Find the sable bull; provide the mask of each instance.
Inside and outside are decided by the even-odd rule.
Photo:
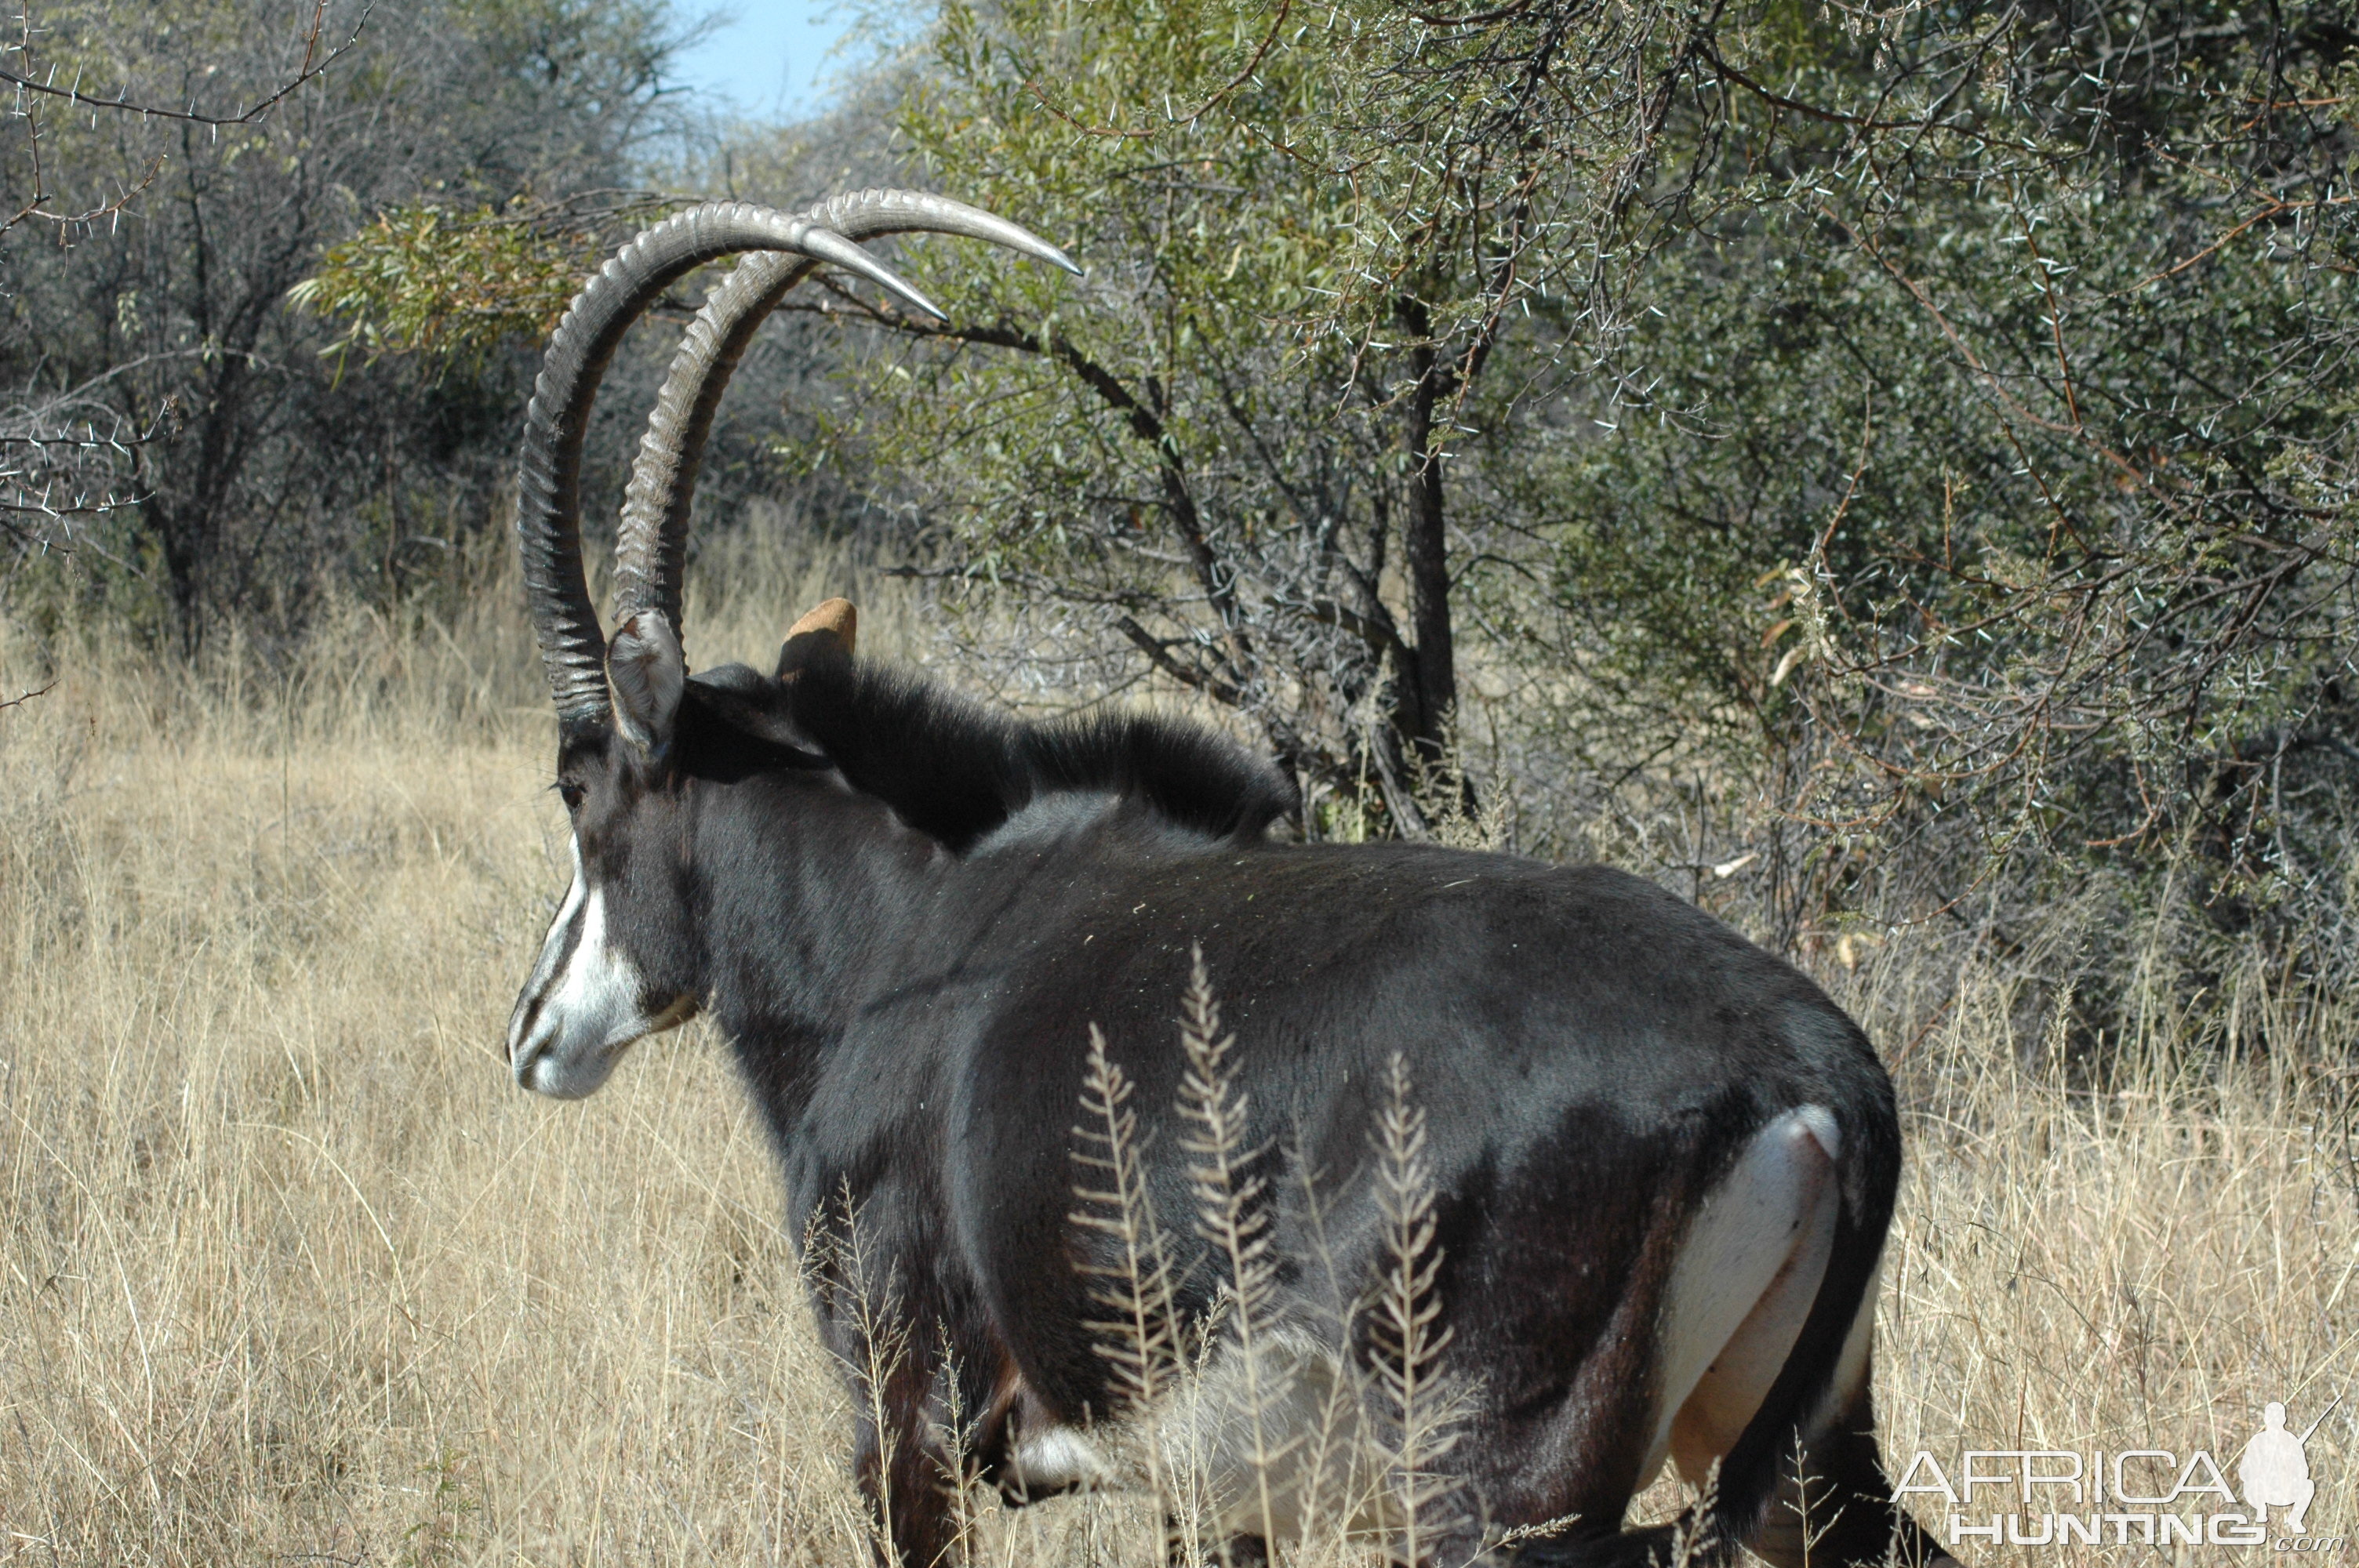
[[[857,1208],[871,1308],[906,1325],[858,1444],[860,1476],[902,1562],[924,1568],[954,1545],[942,1433],[956,1409],[984,1474],[1018,1491],[1081,1480],[1093,1465],[1086,1425],[1119,1404],[1091,1338],[1090,1238],[1071,1224],[1077,1094],[1093,1023],[1150,1106],[1169,1105],[1179,1070],[1174,1007],[1199,945],[1225,1000],[1272,1193],[1299,1167],[1322,1173],[1323,1238],[1346,1279],[1381,1265],[1366,1164],[1389,1063],[1404,1056],[1430,1123],[1447,1361],[1473,1402],[1455,1454],[1466,1538],[1576,1516],[1573,1525],[1516,1549],[1534,1563],[1636,1563],[1664,1544],[1669,1530],[1624,1530],[1624,1509],[1669,1455],[1692,1479],[1718,1471],[1709,1509],[1682,1524],[1712,1558],[1748,1543],[1781,1565],[1802,1563],[1795,1458],[1810,1479],[1810,1558],[1827,1563],[1934,1554],[1890,1497],[1873,1434],[1868,1379],[1875,1288],[1900,1159],[1889,1083],[1860,1030],[1806,979],[1682,902],[1626,874],[1418,846],[1306,847],[1265,838],[1293,795],[1270,767],[1210,732],[1146,719],[1018,724],[855,660],[852,607],[833,600],[797,627],[770,675],[734,665],[690,677],[677,632],[688,501],[713,406],[751,333],[789,287],[823,259],[932,308],[851,242],[894,230],[964,232],[1070,267],[1060,253],[1009,224],[940,199],[869,191],[794,217],[737,205],[700,208],[644,232],[592,280],[555,335],[527,418],[517,520],[532,611],[560,718],[558,782],[572,821],[575,876],[513,1015],[508,1045],[517,1083],[564,1098],[593,1092],[632,1042],[703,1011],[718,1022],[774,1131],[799,1230]],[[690,267],[749,251],[689,331],[643,445],[622,525],[616,633],[602,638],[578,547],[581,435],[602,371],[634,317]],[[849,1281],[820,1262],[816,1308],[832,1343],[855,1355],[861,1328]],[[1179,1140],[1153,1141],[1147,1173],[1167,1216],[1188,1212]],[[1302,1205],[1277,1200],[1271,1220],[1279,1257],[1306,1256]],[[1182,1280],[1180,1310],[1206,1312],[1220,1281],[1203,1267]]]

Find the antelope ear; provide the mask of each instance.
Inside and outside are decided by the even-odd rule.
[[[617,723],[625,738],[650,758],[661,756],[669,745],[686,677],[682,651],[666,615],[649,609],[631,615],[618,627],[608,647],[607,666]]]
[[[850,600],[840,598],[831,598],[799,619],[791,628],[780,652],[776,676],[783,679],[821,656],[850,657],[854,652],[858,611]]]

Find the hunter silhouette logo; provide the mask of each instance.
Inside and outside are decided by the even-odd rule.
[[[2348,1537],[2306,1534],[2309,1509],[2319,1490],[2305,1444],[2343,1401],[2339,1394],[2304,1431],[2289,1430],[2285,1404],[2271,1400],[2263,1411],[2263,1425],[2234,1456],[2235,1487],[2212,1454],[2199,1448],[2184,1454],[2154,1448],[2081,1453],[2066,1450],[1969,1451],[1948,1470],[1929,1453],[1919,1451],[1895,1489],[1895,1498],[1926,1493],[1948,1504],[1946,1527],[1937,1530],[1949,1545],[2066,1546],[2070,1545],[2270,1546],[2275,1552],[2336,1554],[2348,1550]]]
[[[2310,1475],[2305,1445],[2324,1419],[2324,1413],[2298,1437],[2286,1428],[2286,1407],[2273,1400],[2265,1407],[2263,1430],[2252,1438],[2243,1454],[2237,1472],[2245,1500],[2252,1509],[2255,1521],[2266,1527],[2270,1509],[2288,1509],[2282,1522],[2287,1531],[2297,1536],[2303,1531],[2306,1512],[2317,1488]]]

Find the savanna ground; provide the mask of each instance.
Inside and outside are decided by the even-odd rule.
[[[235,648],[187,669],[90,637],[52,689],[0,718],[0,1562],[61,1564],[864,1563],[867,1527],[845,1476],[847,1396],[809,1329],[764,1135],[701,1026],[644,1045],[603,1096],[578,1107],[531,1099],[508,1083],[501,1044],[507,1009],[566,877],[562,812],[547,783],[551,726],[516,602],[504,589],[455,623],[353,614],[294,679],[257,687]],[[2274,1398],[2304,1427],[2359,1375],[2359,1208],[2349,1015],[2277,1027],[2269,1060],[2225,1060],[2199,1036],[2228,1009],[2272,1007],[2267,976],[2184,1014],[2154,1001],[2122,1079],[2097,1095],[2054,1077],[2006,981],[1926,956],[1904,935],[1818,977],[1870,1024],[1901,1086],[1912,1150],[1884,1286],[1878,1394],[1892,1460],[1981,1449],[2206,1449],[2228,1467]],[[708,573],[691,657],[759,656],[802,603],[848,587],[864,601],[866,643],[908,660],[929,656],[922,607],[896,583],[748,568]],[[1136,1504],[1103,1497],[978,1515],[980,1550],[1006,1563],[1152,1563],[1152,1535]],[[2311,1438],[2312,1530],[2359,1540],[2351,1402]],[[1971,1550],[1978,1563],[2143,1562],[2155,1547]],[[20,642],[0,654],[0,697],[21,690],[31,655]]]

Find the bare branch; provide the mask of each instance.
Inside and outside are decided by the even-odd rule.
[[[192,108],[173,109],[129,101],[127,87],[113,97],[82,92],[78,86],[63,86],[0,65],[0,81],[30,93],[62,100],[78,107],[220,128],[254,124],[294,92],[323,74],[358,45],[375,0],[367,0],[346,38],[321,57],[319,52],[328,0],[316,0],[314,17],[305,38],[305,55],[298,73],[240,112],[212,115]],[[28,43],[18,43],[15,51],[29,63],[32,58]],[[23,32],[28,40],[32,29],[27,0]]]

